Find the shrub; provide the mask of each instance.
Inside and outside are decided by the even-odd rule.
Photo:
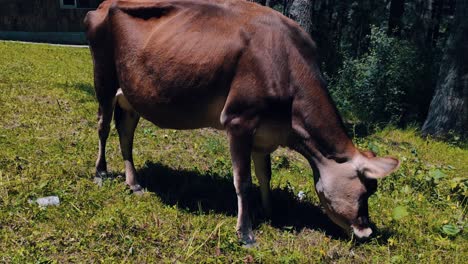
[[[429,71],[424,62],[424,56],[411,43],[392,37],[387,36],[383,29],[372,27],[370,38],[370,46],[368,52],[357,58],[346,56],[338,75],[331,83],[331,92],[339,108],[346,118],[353,122],[362,122],[366,124],[379,124],[385,122],[399,123],[403,121],[413,121],[422,114],[420,109],[424,109],[433,91],[429,91],[431,78],[426,78]],[[426,89],[422,94],[421,89]]]

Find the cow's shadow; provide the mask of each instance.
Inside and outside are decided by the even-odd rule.
[[[225,176],[223,177],[215,173],[184,170],[176,170],[158,163],[147,162],[138,172],[139,183],[150,192],[153,192],[165,203],[169,205],[177,205],[178,207],[193,213],[203,214],[211,212],[220,213],[232,216],[237,215],[237,203],[236,196],[232,181],[232,177]],[[253,222],[257,225],[266,221],[270,221],[271,225],[277,228],[288,230],[300,230],[303,228],[307,228],[324,231],[327,235],[337,239],[347,239],[345,235],[336,225],[332,223],[319,207],[307,202],[302,202],[297,199],[295,195],[286,190],[272,189],[273,216],[269,219],[265,218],[262,212],[259,187],[255,186],[251,193],[251,202]]]

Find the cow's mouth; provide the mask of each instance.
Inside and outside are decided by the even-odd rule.
[[[371,228],[369,227],[364,227],[355,225],[351,225],[352,230],[354,235],[357,239],[366,239],[370,237],[373,232]]]

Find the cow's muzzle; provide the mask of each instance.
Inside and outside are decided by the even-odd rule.
[[[362,227],[354,225],[351,225],[352,231],[355,237],[360,240],[364,240],[370,237],[373,232],[371,228],[369,227]]]
[[[369,219],[366,212],[366,215],[358,217],[351,225],[351,229],[355,237],[360,240],[364,240],[370,237],[373,232]]]

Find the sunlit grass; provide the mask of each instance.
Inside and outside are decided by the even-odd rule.
[[[134,153],[137,169],[150,191],[140,197],[132,195],[125,187],[121,179],[107,180],[101,188],[92,183],[95,158],[97,153],[96,108],[92,83],[92,64],[88,49],[0,42],[0,262],[14,263],[37,262],[153,262],[226,263],[237,262],[290,263],[331,262],[343,263],[386,262],[401,263],[464,263],[468,257],[466,206],[468,167],[468,151],[462,142],[447,143],[421,138],[417,129],[402,130],[389,128],[365,138],[355,138],[356,143],[363,148],[371,149],[381,155],[392,155],[402,159],[401,170],[381,181],[378,192],[370,199],[370,213],[380,232],[375,238],[365,244],[356,244],[334,232],[320,211],[313,186],[312,173],[303,158],[282,148],[273,155],[273,185],[276,211],[273,220],[263,220],[260,213],[255,214],[258,246],[252,249],[242,248],[237,242],[235,231],[236,200],[231,182],[230,161],[224,133],[207,129],[188,131],[161,130],[143,120],[137,130]],[[120,175],[123,169],[116,132],[114,128],[109,139],[107,156],[110,170]],[[60,206],[43,209],[28,201],[47,195],[57,195],[61,201]],[[305,192],[307,198],[300,202],[296,197],[299,191]],[[258,190],[253,195],[255,208],[259,209]]]

